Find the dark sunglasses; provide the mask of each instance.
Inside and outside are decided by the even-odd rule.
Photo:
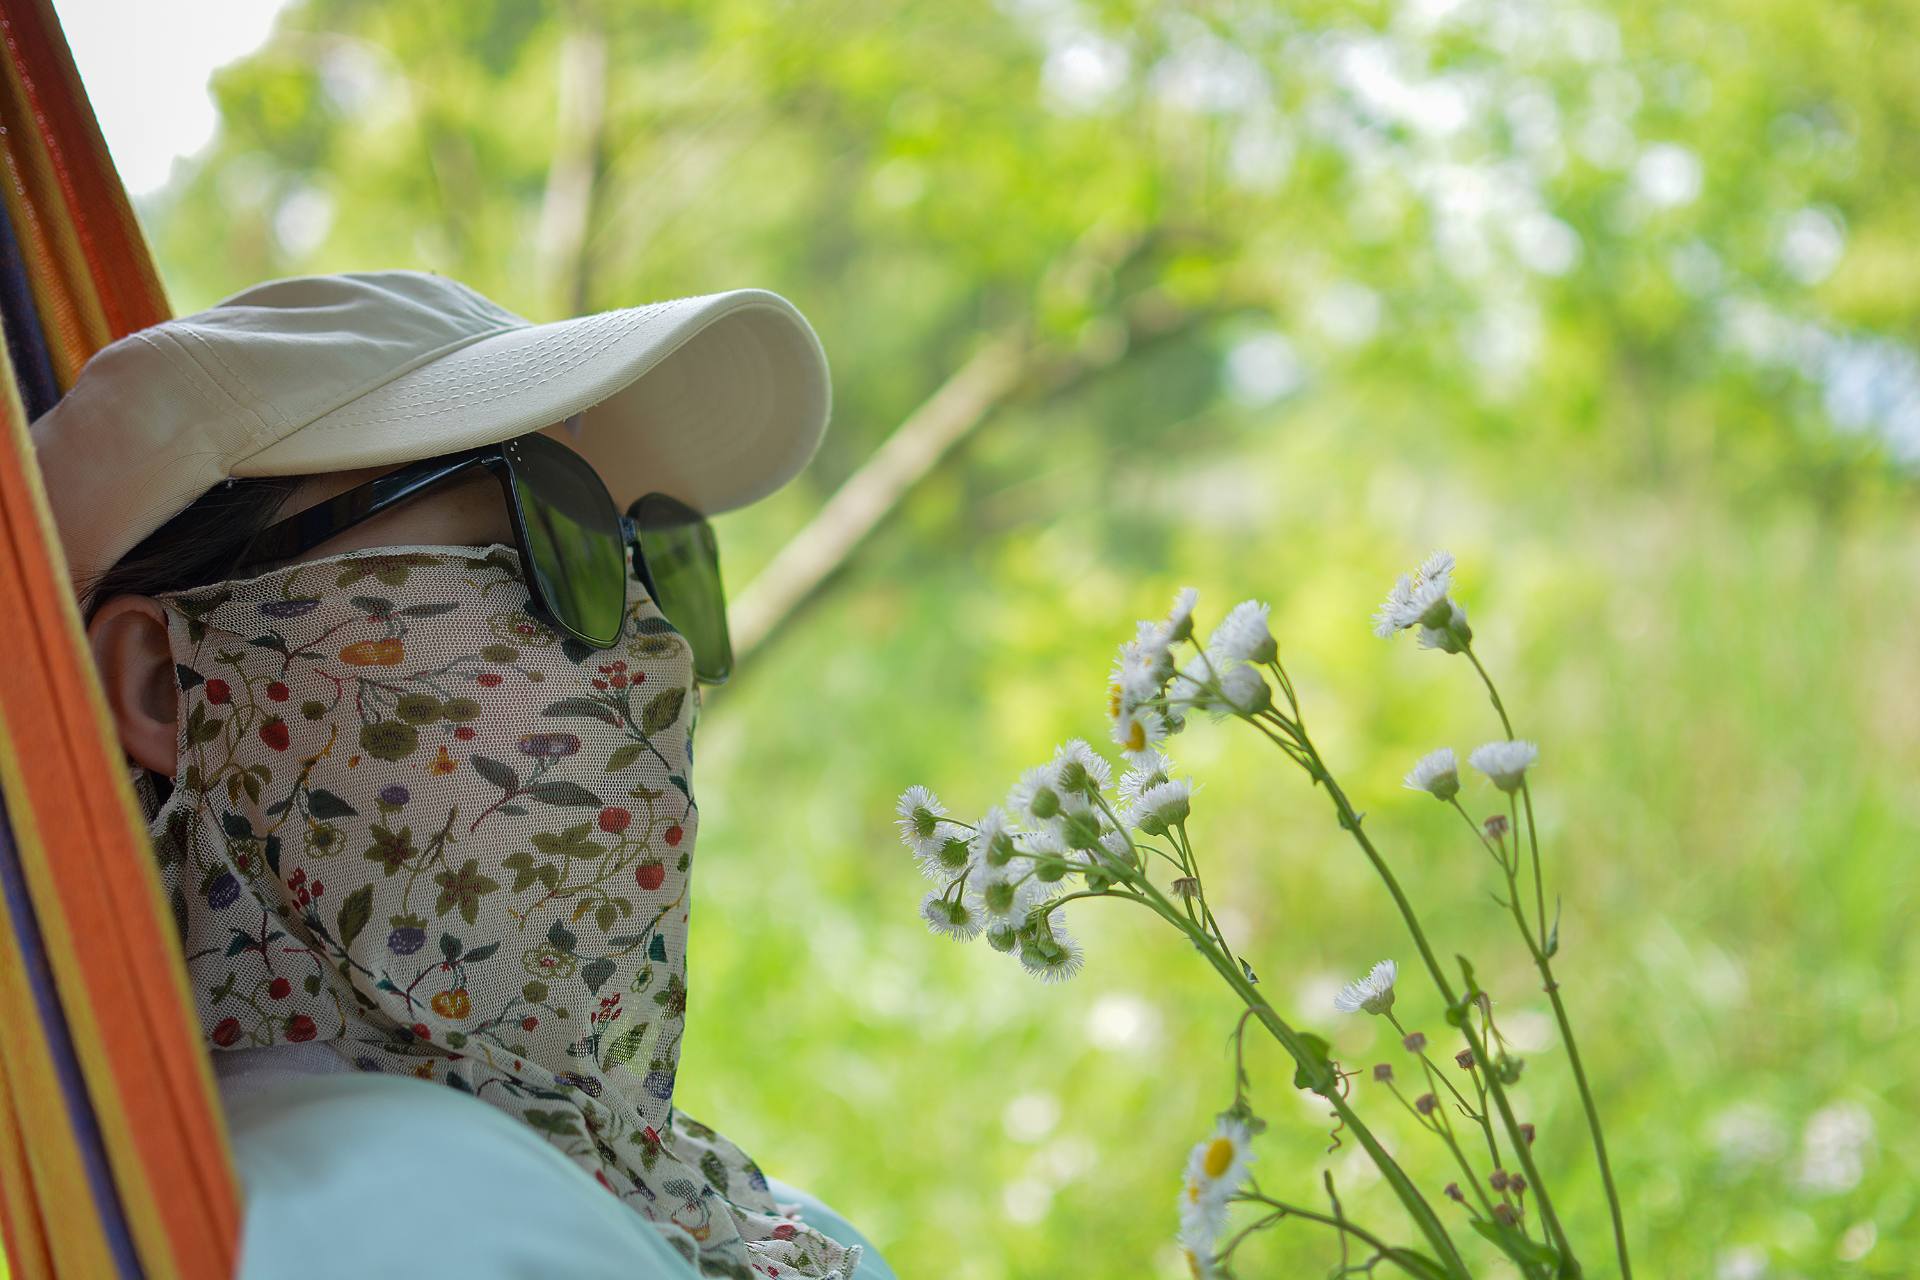
[[[702,514],[667,494],[651,493],[634,502],[623,517],[597,472],[579,454],[550,437],[537,433],[411,463],[284,519],[261,531],[247,546],[234,567],[292,559],[354,524],[484,467],[499,479],[533,602],[564,634],[594,649],[608,649],[620,639],[626,611],[628,550],[636,573],[661,612],[690,645],[696,679],[718,685],[730,676],[732,656],[714,532]]]

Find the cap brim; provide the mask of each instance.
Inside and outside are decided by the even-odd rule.
[[[743,289],[605,312],[491,334],[395,377],[232,466],[237,477],[303,474],[394,464],[512,438],[582,414],[578,433],[555,433],[594,464],[622,509],[647,492],[665,492],[709,514],[736,508],[769,495],[801,471],[817,448],[830,415],[831,395],[826,353],[805,318],[785,299],[766,290]]]

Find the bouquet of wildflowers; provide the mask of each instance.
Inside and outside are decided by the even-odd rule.
[[[1333,1231],[1342,1275],[1393,1269],[1424,1280],[1458,1280],[1473,1274],[1451,1228],[1463,1223],[1527,1277],[1576,1277],[1583,1269],[1532,1154],[1535,1133],[1508,1097],[1524,1066],[1502,1034],[1467,956],[1445,966],[1379,848],[1315,744],[1270,629],[1268,606],[1251,600],[1232,608],[1201,646],[1195,622],[1196,592],[1185,589],[1165,619],[1142,621],[1113,666],[1108,705],[1113,737],[1127,765],[1116,785],[1110,763],[1085,741],[1071,741],[1018,778],[1004,800],[970,824],[952,816],[926,786],[909,787],[896,806],[902,838],[934,885],[920,908],[931,930],[965,942],[979,935],[1043,980],[1064,980],[1080,970],[1084,950],[1064,925],[1064,905],[1079,899],[1123,900],[1144,907],[1184,934],[1246,1006],[1237,1023],[1234,1097],[1188,1158],[1178,1198],[1180,1239],[1195,1277],[1231,1276],[1235,1251],[1249,1235],[1289,1217]],[[1368,1073],[1378,1101],[1401,1108],[1445,1150],[1459,1177],[1430,1199],[1395,1161],[1358,1111],[1352,1071],[1332,1059],[1327,1042],[1297,1028],[1272,1006],[1214,917],[1189,827],[1195,788],[1160,750],[1198,712],[1245,725],[1326,794],[1338,823],[1369,861],[1405,924],[1422,974],[1441,998],[1450,1043],[1431,1042],[1393,1012],[1401,967],[1387,958],[1339,992],[1339,1012],[1384,1018],[1400,1036],[1408,1064],[1379,1063]],[[1552,965],[1559,946],[1557,914],[1550,920],[1529,778],[1538,749],[1516,735],[1491,677],[1475,653],[1465,611],[1451,596],[1454,560],[1443,551],[1398,580],[1374,619],[1379,637],[1413,629],[1422,647],[1465,658],[1483,685],[1506,736],[1474,749],[1467,762],[1498,789],[1505,811],[1478,823],[1464,809],[1455,752],[1445,746],[1415,762],[1404,784],[1455,810],[1491,865],[1496,895],[1540,976],[1564,1042],[1610,1209],[1621,1280],[1631,1280],[1624,1228],[1599,1120]],[[1257,1023],[1295,1061],[1294,1087],[1317,1094],[1364,1150],[1403,1205],[1417,1239],[1402,1243],[1345,1213],[1329,1172],[1323,1173],[1324,1204],[1270,1195],[1251,1173],[1252,1142],[1266,1126],[1250,1105],[1243,1049],[1248,1023]],[[1254,1219],[1229,1236],[1231,1205],[1257,1206]]]

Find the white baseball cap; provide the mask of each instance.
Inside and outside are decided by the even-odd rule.
[[[735,289],[535,325],[456,281],[428,273],[397,270],[298,277],[261,283],[194,315],[171,319],[118,340],[92,356],[64,397],[30,426],[46,489],[77,591],[146,537],[225,478],[297,475],[396,464],[513,438],[579,415],[568,442],[596,468],[621,508],[646,492],[665,492],[709,514],[745,505],[777,490],[809,462],[826,428],[832,400],[825,351],[804,317],[784,298],[760,289]]]

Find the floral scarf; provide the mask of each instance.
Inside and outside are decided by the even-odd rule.
[[[409,1074],[470,1093],[533,1127],[648,1221],[705,1276],[850,1277],[862,1254],[781,1213],[758,1166],[733,1144],[672,1105],[688,993],[685,972],[691,865],[698,815],[691,784],[691,727],[699,706],[688,649],[633,575],[620,642],[601,652],[559,635],[533,615],[516,550],[490,547],[405,547],[355,551],[164,596],[180,694],[178,784],[162,804],[147,787],[150,826],[209,1046],[218,1053],[322,1041],[362,1070]]]

